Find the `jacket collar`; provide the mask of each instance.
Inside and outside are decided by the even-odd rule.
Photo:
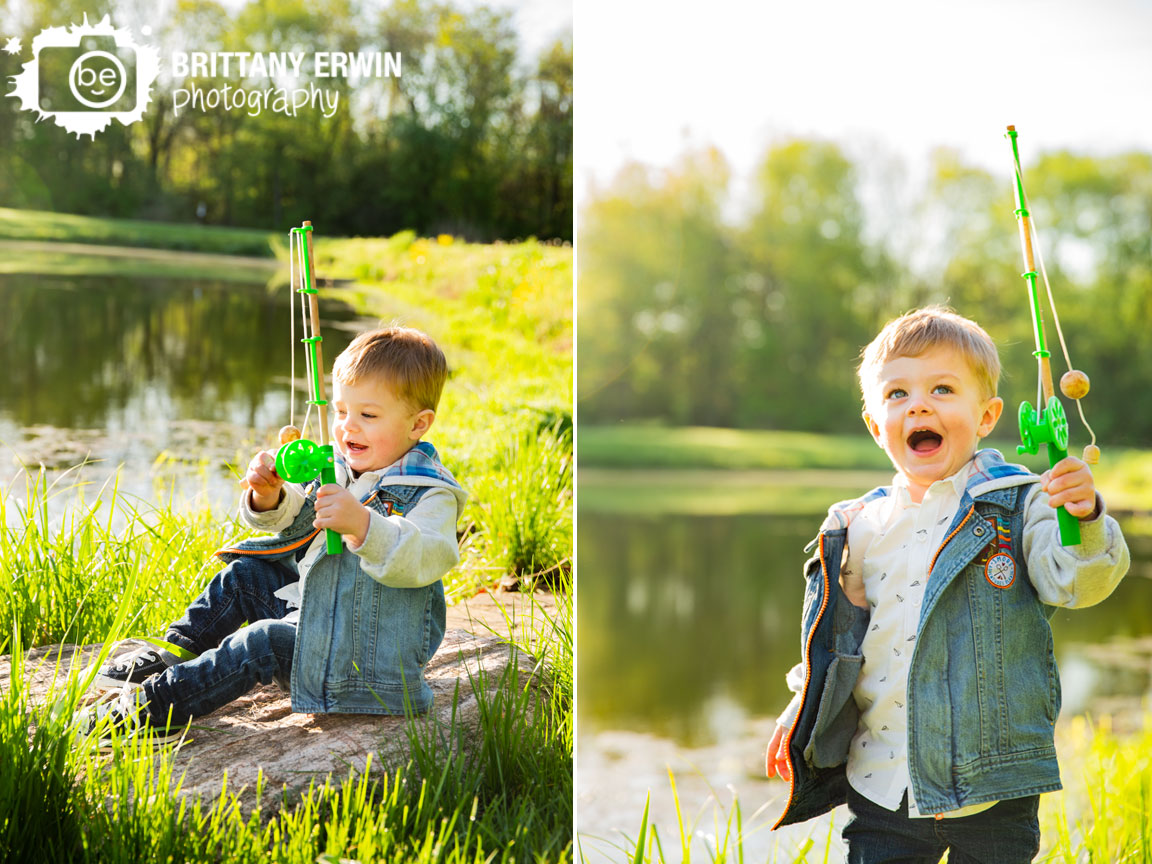
[[[383,469],[364,472],[359,478],[369,478],[376,485],[398,482],[405,485],[446,486],[457,489],[461,488],[449,470],[440,462],[436,449],[430,442],[420,441],[405,453],[400,459]],[[348,468],[340,451],[335,451],[336,466],[349,478]]]

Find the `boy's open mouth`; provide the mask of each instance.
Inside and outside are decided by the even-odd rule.
[[[349,453],[359,453],[365,451],[368,446],[360,444],[354,442],[348,441],[345,445]]]
[[[907,442],[909,447],[914,451],[920,453],[926,453],[931,452],[938,448],[942,443],[942,436],[938,433],[928,429],[917,429],[908,436]]]

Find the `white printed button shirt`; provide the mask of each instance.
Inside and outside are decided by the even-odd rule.
[[[929,569],[936,551],[941,547],[957,511],[973,464],[970,460],[957,474],[931,484],[920,504],[912,503],[906,479],[897,473],[890,495],[869,501],[848,527],[846,560],[841,568],[840,583],[847,597],[859,607],[870,607],[870,621],[861,648],[865,660],[853,694],[862,715],[848,754],[847,777],[854,790],[873,802],[895,812],[907,790],[910,817],[940,815],[951,817],[970,815],[992,807],[996,802],[981,803],[943,814],[921,814],[916,807],[908,767],[907,730],[907,689],[910,659],[914,648]]]

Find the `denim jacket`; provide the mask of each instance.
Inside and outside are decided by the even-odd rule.
[[[337,556],[322,555],[312,567],[303,586],[290,683],[293,712],[403,714],[406,707],[420,713],[431,706],[432,692],[423,675],[424,667],[440,645],[445,631],[446,607],[442,580],[419,588],[393,588],[366,576],[357,555],[346,548]],[[450,487],[461,501],[465,493],[438,461],[434,447],[423,441],[404,460],[413,464],[390,468],[360,502],[383,516],[403,516],[416,506],[431,487]],[[216,554],[227,562],[245,554],[277,560],[294,570],[298,559],[320,531],[313,527],[318,479],[306,487],[304,505],[288,527],[276,535],[249,539]]]
[[[1020,466],[1006,464],[998,452],[986,449],[976,454],[976,464],[946,538],[931,563],[908,680],[908,766],[914,794],[921,813],[945,812],[969,805],[1036,794],[1061,788],[1053,737],[1061,698],[1047,604],[1089,606],[1108,595],[1128,568],[1128,552],[1115,521],[1106,515],[1082,524],[1083,551],[1057,550],[1055,512],[1035,485],[1040,478]],[[804,684],[798,698],[799,709],[785,735],[792,776],[788,806],[775,827],[813,818],[846,801],[846,758],[861,715],[852,694],[864,661],[860,651],[870,612],[849,602],[838,581],[850,520],[865,502],[890,491],[882,487],[857,500],[834,505],[815,542],[819,552],[805,565],[806,587],[802,621]],[[1049,572],[1060,577],[1079,566],[1092,567],[1092,591],[1073,590],[1075,575],[1057,584]],[[1012,567],[1003,572],[987,564],[996,554],[1011,556]],[[1082,553],[1091,565],[1077,563]]]

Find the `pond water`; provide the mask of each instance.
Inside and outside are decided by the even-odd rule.
[[[235,480],[226,467],[265,445],[288,420],[291,388],[290,310],[295,310],[288,288],[189,279],[0,275],[0,363],[5,373],[0,390],[0,490],[9,484],[21,463],[60,471],[87,459],[100,460],[84,476],[98,482],[122,464],[121,489],[149,499],[157,471],[217,500],[235,496]],[[357,328],[352,310],[340,302],[320,302],[325,366],[348,344]],[[297,354],[296,423],[302,422],[306,397],[302,353]],[[153,469],[162,453],[165,467]],[[297,313],[296,338],[301,336]]]
[[[617,830],[636,837],[647,790],[652,789],[653,811],[662,817],[665,845],[674,838],[675,816],[667,771],[672,765],[686,817],[716,800],[730,808],[732,794],[739,794],[747,829],[752,810],[768,803],[757,837],[745,851],[763,852],[780,839],[766,831],[782,808],[787,785],[763,779],[763,752],[777,715],[789,700],[783,677],[799,656],[804,547],[814,536],[822,517],[749,513],[713,516],[684,514],[685,499],[651,498],[648,513],[630,504],[627,512],[605,512],[603,490],[587,490],[582,478],[581,491],[579,519],[578,688],[578,829],[584,837],[611,838]],[[1106,603],[1082,611],[1057,610],[1052,621],[1064,692],[1063,717],[1087,710],[1101,712],[1150,694],[1152,615],[1152,541],[1129,532],[1134,567]],[[795,832],[796,837],[814,836],[822,850],[827,822]],[[697,494],[710,502],[724,497],[720,484]],[[761,488],[766,501],[789,491]],[[706,815],[704,835],[714,832],[711,815]],[[738,494],[746,503],[749,491],[741,485]],[[784,844],[779,860],[791,860]],[[586,850],[604,847],[589,841]]]

